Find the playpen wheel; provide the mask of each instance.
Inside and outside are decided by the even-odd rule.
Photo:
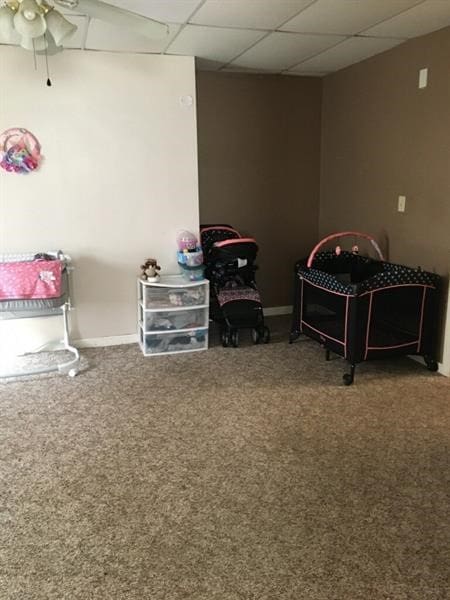
[[[353,384],[356,364],[350,363],[350,373],[345,373],[343,376],[343,381],[346,386]]]
[[[424,356],[424,360],[427,368],[431,371],[434,372],[438,371],[438,364],[435,360],[428,356]]]
[[[261,336],[258,330],[256,329],[252,329],[252,339],[254,344],[259,344],[261,340]]]
[[[234,348],[237,348],[239,344],[239,334],[238,330],[234,330],[231,334],[231,342]]]
[[[226,330],[222,332],[221,337],[222,346],[226,348],[227,347],[230,345],[230,338],[229,334]]]
[[[270,331],[268,327],[266,326],[265,326],[262,333],[262,340],[264,344],[266,344],[270,342]]]
[[[68,373],[69,377],[73,378],[74,377],[76,376],[78,372],[77,369],[76,369],[72,368],[74,369],[70,369]]]
[[[289,335],[289,344],[292,344],[299,336],[300,335],[299,332],[295,331],[291,331]]]
[[[351,374],[346,373],[343,375],[343,379],[344,385],[348,386],[352,384],[353,382],[353,378]]]

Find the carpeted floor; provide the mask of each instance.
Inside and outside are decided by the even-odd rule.
[[[342,386],[342,360],[324,361],[324,352],[314,343],[304,339],[290,346],[276,326],[273,344],[252,347],[244,341],[239,349],[212,348],[204,353],[145,359],[135,345],[83,351],[90,367],[74,379],[57,375],[0,384],[1,499],[0,514],[0,599],[7,600],[437,600],[450,598],[450,381],[407,359],[359,366],[354,387]]]

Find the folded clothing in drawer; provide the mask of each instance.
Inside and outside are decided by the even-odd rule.
[[[163,311],[149,312],[145,313],[145,331],[161,331],[183,329],[192,329],[208,326],[208,314],[206,308],[196,309],[188,308],[190,309],[178,311]]]
[[[0,301],[10,300],[48,299],[61,297],[62,293],[62,261],[58,260],[37,260],[33,261],[13,262],[0,263]]]
[[[141,343],[145,342],[145,352],[155,354],[170,353],[191,350],[207,349],[208,332],[206,328],[201,328],[194,331],[185,333],[178,332],[168,333],[154,333],[144,335],[141,331]]]

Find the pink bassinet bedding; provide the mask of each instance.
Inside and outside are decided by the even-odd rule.
[[[34,260],[36,261],[13,262],[0,263],[0,301],[11,300],[21,300],[44,299],[59,298],[62,294],[62,270],[63,264],[61,260]]]

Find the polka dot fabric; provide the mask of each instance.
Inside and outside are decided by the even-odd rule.
[[[424,285],[437,288],[440,278],[435,274],[419,269],[414,269],[401,265],[389,263],[384,263],[384,267],[383,271],[361,283],[359,286],[359,293],[371,291],[376,289],[400,285],[406,285],[410,284],[419,285]]]
[[[229,227],[216,226],[218,227],[208,227],[201,230],[201,243],[203,251],[205,264],[209,264],[208,263],[209,256],[214,243],[226,240],[239,238],[240,234],[235,230]]]
[[[220,290],[217,294],[217,298],[220,306],[223,306],[229,302],[244,300],[248,300],[256,302],[260,304],[261,302],[259,292],[255,289],[248,286],[243,286],[230,289],[224,289]]]
[[[297,264],[297,272],[304,279],[316,285],[336,293],[354,296],[379,289],[395,286],[408,285],[423,285],[437,288],[440,280],[438,275],[423,270],[419,268],[415,269],[402,265],[386,262],[377,261],[370,258],[354,254],[350,252],[343,252],[338,256],[333,252],[324,252],[316,254],[312,268],[308,269],[304,260]],[[367,276],[355,282],[354,273],[361,275],[367,274]]]
[[[62,264],[60,260],[37,260],[22,262],[0,263],[0,301],[15,299],[40,299],[55,298],[61,295]]]

